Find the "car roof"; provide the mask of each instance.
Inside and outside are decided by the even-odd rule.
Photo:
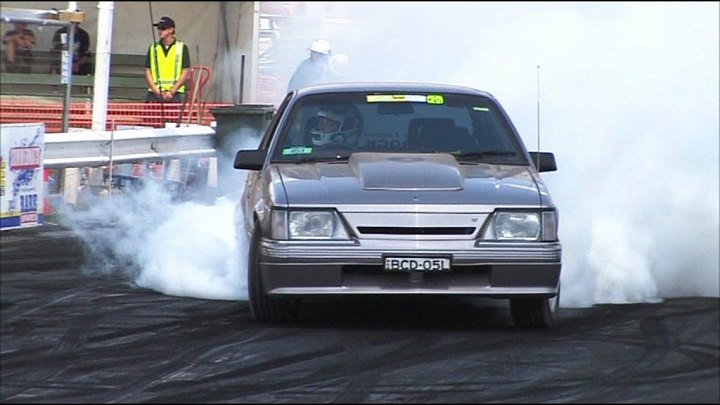
[[[337,83],[321,84],[305,87],[298,90],[298,96],[314,94],[336,93],[349,92],[424,92],[455,93],[477,95],[494,98],[490,93],[465,86],[435,83],[403,82],[347,82],[345,83]]]

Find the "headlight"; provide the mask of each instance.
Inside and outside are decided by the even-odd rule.
[[[553,241],[557,240],[557,223],[555,211],[529,212],[506,211],[508,212],[498,211],[492,217],[491,222],[487,228],[483,237],[484,240],[515,241]]]
[[[495,215],[493,224],[497,240],[537,240],[540,233],[540,219],[538,213],[499,212]]]
[[[274,239],[334,239],[345,240],[349,239],[347,231],[337,215],[334,211],[321,211],[317,210],[299,211],[272,210],[272,235]]]

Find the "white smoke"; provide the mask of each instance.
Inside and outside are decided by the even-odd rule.
[[[560,233],[564,249],[562,306],[585,306],[600,303],[652,302],[674,296],[720,296],[718,173],[719,151],[719,4],[699,3],[453,3],[441,2],[416,7],[402,3],[361,3],[344,5],[358,22],[351,30],[353,37],[329,36],[336,52],[349,54],[353,71],[358,80],[405,80],[459,84],[489,91],[503,104],[530,150],[538,150],[537,135],[540,131],[540,150],[555,152],[560,171],[543,175],[560,210]]]
[[[176,196],[159,182],[147,180],[139,190],[103,196],[95,196],[86,192],[79,196],[85,209],[70,209],[66,206],[61,211],[62,224],[72,228],[84,243],[86,260],[84,271],[89,274],[122,274],[136,285],[170,295],[227,300],[247,300],[247,238],[244,232],[236,233],[235,223],[242,223],[242,213],[236,218],[236,204],[244,186],[247,172],[218,170],[223,179],[219,188],[210,187],[205,191],[211,198],[180,202],[172,198]],[[229,135],[228,149],[251,149],[257,147],[258,137],[254,130],[243,128]],[[217,165],[232,169],[231,153],[220,153]]]
[[[282,66],[296,66],[312,38],[325,37],[331,41],[334,53],[348,55],[348,79],[436,82],[466,85],[493,93],[505,107],[530,150],[537,150],[537,130],[541,130],[540,150],[555,152],[559,172],[542,173],[560,210],[560,235],[563,243],[562,306],[579,307],[602,303],[654,302],[674,296],[720,296],[719,233],[719,55],[718,3],[426,3],[362,2],[332,4],[332,9],[355,21],[349,25],[297,24],[283,38],[301,34],[309,40],[290,60],[277,59]],[[219,199],[210,205],[187,203],[173,205],[157,195],[138,194],[150,199],[119,215],[119,207],[98,205],[93,212],[71,217],[79,233],[86,236],[89,223],[115,217],[116,225],[101,237],[97,229],[86,240],[96,242],[91,249],[110,261],[95,268],[130,269],[129,275],[139,285],[169,294],[225,299],[246,299],[246,238],[233,232],[233,224],[240,220],[232,207],[238,198]],[[541,119],[538,125],[538,83]],[[225,171],[233,162],[220,162]]]
[[[241,249],[246,243],[244,238],[236,241],[233,224],[234,210],[233,201],[225,198],[220,198],[211,206],[188,203],[168,206],[169,213],[167,218],[143,237],[147,240],[139,248],[137,254],[138,265],[143,269],[135,281],[140,286],[160,291],[166,294],[216,299],[246,299],[247,284],[240,269],[246,267],[246,259],[240,256]]]

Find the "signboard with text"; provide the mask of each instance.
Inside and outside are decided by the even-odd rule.
[[[0,225],[0,230],[36,226],[44,224],[43,198],[44,194],[43,159],[45,125],[41,123],[27,124],[4,124],[0,125]]]

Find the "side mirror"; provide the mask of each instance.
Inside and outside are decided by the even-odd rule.
[[[555,158],[553,153],[547,152],[529,152],[530,156],[532,160],[533,164],[538,166],[537,169],[540,172],[556,171],[557,169]]]
[[[236,153],[234,164],[234,168],[237,169],[253,170],[257,171],[262,169],[264,163],[267,156],[267,150],[241,150]]]

